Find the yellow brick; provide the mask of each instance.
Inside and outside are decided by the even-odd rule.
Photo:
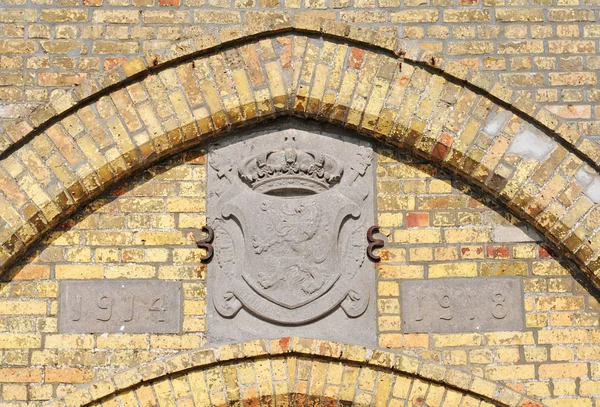
[[[71,262],[91,262],[91,249],[88,247],[81,247],[77,248],[71,248],[67,250],[67,260]]]
[[[583,377],[588,375],[588,365],[585,363],[572,363],[562,363],[544,364],[540,365],[538,371],[540,379],[555,378],[576,378]]]
[[[584,304],[584,297],[567,296],[565,297],[541,297],[536,300],[536,307],[538,311],[570,310],[583,310],[585,305]]]
[[[554,386],[553,391],[553,396],[572,396],[576,395],[577,390],[576,389],[576,384],[575,380],[570,380],[564,379],[562,380],[557,380],[553,381]]]
[[[586,360],[590,359],[595,360],[600,360],[600,346],[578,346],[577,349],[577,358],[582,360]]]
[[[106,278],[129,278],[133,279],[140,278],[140,279],[147,278],[151,278],[155,277],[156,273],[154,266],[145,265],[141,264],[129,264],[127,265],[111,266],[106,268]]]
[[[188,335],[173,336],[167,335],[150,335],[150,345],[151,349],[193,349],[201,346],[201,338],[200,336],[188,334]]]
[[[0,349],[16,349],[39,348],[41,345],[41,335],[17,334],[0,334]]]
[[[491,240],[490,235],[490,229],[444,229],[444,241],[448,243],[461,243],[484,242],[488,242]]]
[[[380,278],[397,279],[422,278],[424,277],[424,267],[416,265],[399,265],[397,266],[393,265],[381,264],[378,268]]]
[[[167,249],[154,248],[150,248],[145,250],[146,256],[146,261],[149,262],[158,262],[163,263],[167,261],[168,259],[169,254],[169,250]]]
[[[414,248],[409,248],[409,255],[411,262],[418,262],[433,261],[433,253],[431,247],[416,247]]]
[[[104,267],[100,265],[55,265],[55,279],[99,279],[104,277]]]
[[[197,228],[202,226],[206,224],[206,216],[203,214],[198,214],[181,213],[179,216],[179,222],[178,224],[179,228]]]
[[[19,384],[5,384],[3,387],[2,396],[4,400],[27,400],[27,386]]]
[[[406,377],[401,376],[397,377],[392,391],[392,395],[397,398],[405,399],[408,395],[409,390],[412,384],[412,379]]]
[[[59,232],[54,232],[49,235],[44,239],[44,243],[50,244],[54,246],[75,246],[80,244],[81,240],[81,233],[77,231],[63,231]]]
[[[102,349],[147,349],[148,345],[147,335],[143,334],[110,334],[106,335],[97,336],[97,343],[96,347]]]
[[[378,295],[381,296],[398,296],[399,294],[399,287],[398,283],[394,282],[385,281],[382,281],[378,282]]]
[[[48,348],[75,349],[92,349],[94,346],[94,339],[93,335],[77,335],[73,334],[69,335],[64,335],[57,334],[53,335],[47,335],[45,338],[45,347]]]
[[[429,9],[424,9],[420,10],[408,10],[391,13],[391,21],[394,23],[404,23],[427,22],[434,22],[438,20],[438,11]]]
[[[433,264],[429,265],[428,277],[431,278],[456,277],[472,277],[477,276],[477,264],[473,263],[447,263],[443,264]]]
[[[47,303],[42,301],[26,301],[0,300],[0,315],[42,315],[46,314],[47,310]]]
[[[441,234],[439,229],[412,229],[410,230],[397,230],[394,232],[393,239],[395,243],[409,243],[414,244],[437,243],[441,243]]]
[[[86,244],[93,246],[120,246],[131,245],[133,242],[133,233],[127,232],[119,232],[104,231],[100,232],[86,232]]]
[[[510,262],[485,262],[481,263],[481,275],[486,277],[491,276],[528,276],[528,264],[523,262],[512,261]]]
[[[429,193],[434,194],[447,194],[452,192],[452,186],[449,180],[432,179],[429,184]]]
[[[463,350],[451,350],[447,351],[444,351],[444,363],[451,365],[463,365],[467,364],[467,353]]]
[[[541,261],[539,262],[534,262],[532,266],[532,274],[542,276],[561,275],[570,275],[570,270],[563,266],[559,262],[555,261]]]
[[[572,406],[581,407],[592,407],[594,402],[590,399],[585,399],[581,397],[573,397],[575,398],[551,399],[545,399],[544,402],[546,406],[551,407],[574,407]],[[556,394],[556,388],[555,391]]]
[[[481,334],[433,334],[432,337],[434,347],[445,347],[468,346],[480,346],[482,341]]]
[[[172,279],[176,280],[199,279],[204,279],[206,268],[204,264],[200,266],[160,266],[158,273],[158,278],[171,280]]]
[[[538,344],[567,344],[588,343],[588,331],[583,329],[557,329],[555,330],[542,330],[538,332]]]
[[[206,305],[205,301],[198,300],[198,301],[197,301],[188,300],[184,301],[184,315],[204,315],[205,313],[205,309]]]
[[[120,258],[119,255],[120,251],[116,248],[95,248],[95,254],[96,262],[102,263],[107,262],[118,262]]]
[[[524,345],[531,345],[535,344],[533,333],[529,332],[495,332],[493,333],[488,333],[484,334],[486,343],[491,346],[501,346]]]
[[[518,348],[498,348],[496,351],[496,359],[497,363],[503,363],[501,364],[510,363],[518,363],[520,360],[520,353]]]
[[[494,366],[485,368],[485,375],[487,379],[494,380],[505,380],[509,381],[516,380],[520,380],[535,379],[535,365],[525,364],[527,365]]]
[[[183,249],[173,249],[173,262],[178,263],[199,263],[201,258],[204,254],[204,250],[197,248],[187,248]]]
[[[600,395],[600,380],[582,380],[580,383],[580,395],[585,396],[596,396]]]
[[[140,245],[146,245],[153,246],[157,245],[161,246],[166,245],[183,245],[187,242],[186,238],[182,232],[158,231],[143,231],[141,232],[137,232],[135,238],[135,244]]]
[[[206,329],[206,322],[205,318],[199,318],[184,316],[183,321],[183,332],[204,332]]]
[[[513,248],[513,257],[516,259],[531,259],[536,257],[537,251],[537,246],[535,245],[531,245],[521,244],[523,245],[518,245],[514,247]]]
[[[379,226],[384,227],[400,227],[403,222],[403,213],[382,212],[378,214],[378,222]]]
[[[35,382],[39,383],[42,379],[42,369],[36,368],[0,368],[0,382],[3,382],[8,379],[10,382],[17,383]]]
[[[384,211],[390,211],[411,210],[415,208],[415,198],[408,196],[379,196],[377,205],[379,210]]]
[[[399,316],[380,316],[377,321],[379,330],[380,332],[389,331],[397,331],[401,330],[401,321]]]
[[[69,383],[84,383],[88,382],[93,379],[94,375],[93,371],[89,369],[71,368],[45,368],[45,382],[52,383],[52,382],[64,384]]]
[[[58,295],[58,286],[59,286],[57,282],[38,282],[36,286],[37,286],[38,298],[56,298]]]
[[[550,359],[553,361],[560,361],[573,360],[575,352],[573,348],[564,346],[552,346],[550,349]]]
[[[489,349],[474,349],[469,351],[469,359],[470,363],[479,364],[491,364],[493,361],[493,352]]]

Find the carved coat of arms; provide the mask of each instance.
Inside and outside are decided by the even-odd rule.
[[[293,136],[282,137],[277,148],[260,151],[236,161],[217,152],[209,155],[209,164],[217,179],[209,224],[214,231],[214,258],[209,272],[215,273],[211,294],[215,309],[222,317],[234,317],[241,308],[262,319],[283,325],[300,325],[320,318],[339,307],[350,317],[361,316],[369,304],[369,290],[357,278],[365,261],[365,234],[368,227],[365,201],[373,187],[364,175],[371,164],[373,152],[369,147],[352,146],[355,151],[351,160],[341,159],[328,151],[317,151],[300,147]]]

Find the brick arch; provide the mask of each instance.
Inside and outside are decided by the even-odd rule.
[[[332,406],[386,406],[409,405],[535,407],[542,405],[509,388],[456,369],[447,367],[411,356],[329,341],[292,337],[268,340],[257,340],[179,353],[162,360],[152,361],[88,384],[66,396],[47,402],[46,407],[115,406],[121,405],[136,406],[157,405],[200,406],[263,405],[294,406],[315,405]]]
[[[35,111],[29,118],[8,130],[2,146],[0,178],[0,216],[3,220],[0,231],[0,266],[5,269],[45,232],[116,182],[167,156],[231,130],[281,116],[303,117],[336,124],[434,161],[506,205],[523,220],[539,230],[581,268],[596,287],[600,288],[600,177],[597,162],[600,154],[549,112],[516,95],[510,89],[455,62],[446,62],[442,57],[406,46],[371,30],[314,19],[298,19],[294,21],[273,21],[270,30],[258,33],[250,27],[227,28],[216,36],[205,36],[173,46],[169,53],[133,59]]]

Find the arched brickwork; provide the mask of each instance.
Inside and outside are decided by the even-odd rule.
[[[508,388],[467,373],[410,356],[369,349],[359,346],[320,340],[287,337],[273,340],[260,340],[180,353],[174,356],[135,367],[105,379],[91,383],[67,396],[48,402],[48,407],[177,405],[182,406],[268,405],[289,406],[319,405],[334,406],[342,405],[363,406],[433,405],[440,406],[498,406],[541,407],[541,405]]]
[[[174,46],[168,54],[136,58],[38,109],[26,120],[9,129],[4,140],[0,178],[0,217],[4,220],[0,230],[0,264],[4,269],[44,233],[83,204],[121,179],[169,155],[229,130],[287,114],[334,123],[434,161],[506,204],[518,216],[534,226],[581,267],[596,287],[600,287],[600,177],[597,164],[600,154],[548,111],[515,94],[510,89],[462,66],[416,48],[406,49],[403,44],[376,32],[339,23],[301,18],[294,21],[274,21],[270,32],[254,32],[251,27],[226,28],[215,36],[205,36]]]

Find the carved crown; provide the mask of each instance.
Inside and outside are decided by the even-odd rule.
[[[329,189],[339,182],[343,173],[343,167],[331,156],[324,154],[300,150],[293,146],[295,139],[286,137],[283,148],[279,150],[272,150],[253,157],[238,169],[240,178],[254,190],[262,193],[273,194],[281,194],[302,192],[307,193],[318,193]]]

